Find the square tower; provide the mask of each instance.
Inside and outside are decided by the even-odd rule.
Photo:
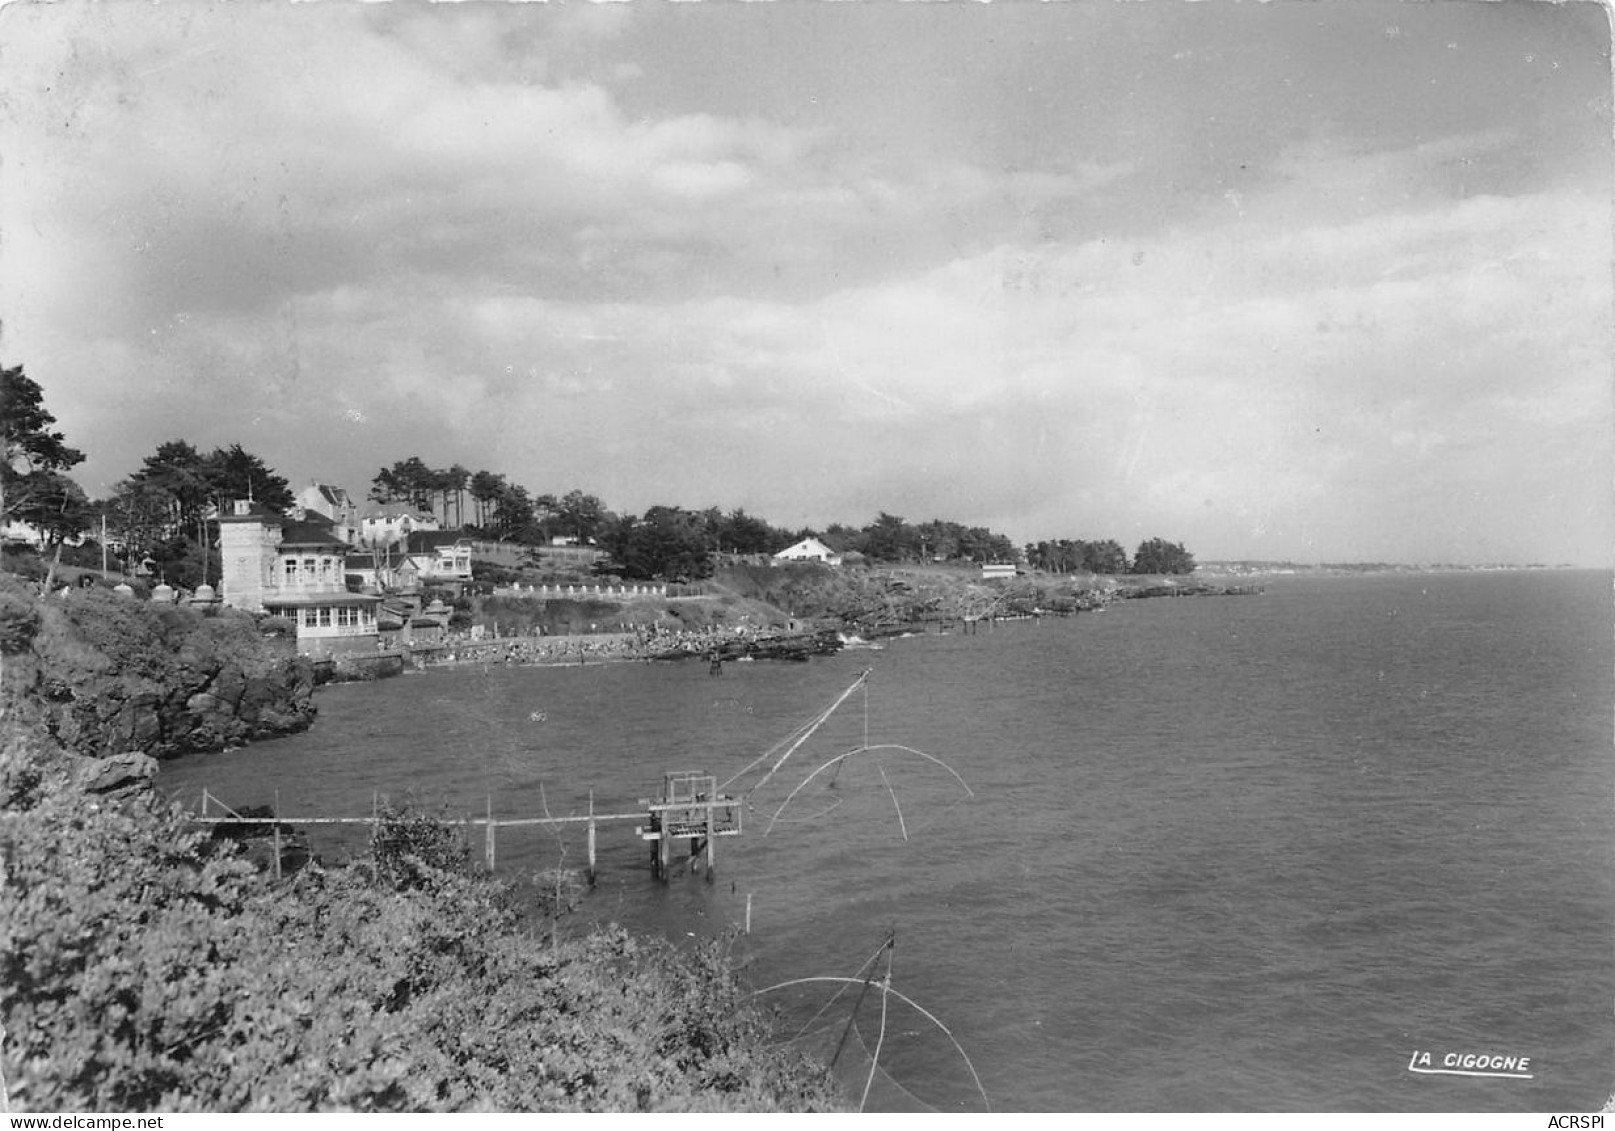
[[[220,598],[224,605],[260,613],[265,610],[264,597],[276,584],[274,571],[284,518],[266,507],[248,500],[234,500],[230,513],[221,515],[219,519],[220,533],[221,577]]]

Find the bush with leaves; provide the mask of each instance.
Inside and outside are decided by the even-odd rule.
[[[0,1018],[8,1032],[2,1064],[18,1109],[364,1111],[460,1110],[799,1109],[835,1107],[839,1102],[822,1072],[788,1050],[775,1049],[717,943],[687,951],[613,930],[542,942],[525,929],[504,887],[467,871],[454,829],[403,812],[383,822],[370,860],[330,872],[311,867],[279,887],[147,793],[125,804],[105,804],[61,788],[0,814],[4,883],[0,888]]]
[[[182,621],[183,610],[144,610],[91,622],[56,609],[53,602],[37,605],[41,623],[27,649],[8,657],[0,694],[0,943],[0,1067],[12,1105],[23,1110],[611,1110],[639,1108],[799,1109],[837,1105],[824,1073],[786,1050],[774,1049],[717,949],[686,952],[611,930],[570,938],[540,937],[522,916],[512,890],[474,871],[462,829],[406,810],[387,810],[368,856],[336,871],[307,867],[284,885],[270,882],[229,840],[216,840],[146,787],[95,795],[97,759],[67,749],[52,736],[50,694],[65,672],[139,674],[161,699],[200,637],[236,629]],[[178,654],[166,657],[152,638],[166,639]]]
[[[447,875],[464,873],[469,865],[470,855],[464,828],[407,808],[399,809],[389,802],[378,809],[379,821],[373,828],[370,844],[370,862],[379,883],[396,890],[406,890],[431,886]]]
[[[24,651],[32,642],[40,627],[40,615],[35,599],[18,583],[9,578],[0,578],[0,655],[13,655]]]

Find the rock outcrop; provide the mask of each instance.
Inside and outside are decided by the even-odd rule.
[[[37,702],[36,725],[68,751],[95,759],[138,753],[159,759],[218,749],[305,730],[314,721],[314,666],[283,643],[262,638],[252,617],[227,611],[211,616],[196,610],[130,602],[91,591],[33,605],[33,618],[23,616],[19,594],[7,594],[18,615],[4,618],[16,631],[6,638],[6,677]]]
[[[313,723],[314,666],[305,659],[290,658],[246,670],[236,661],[222,658],[215,664],[173,671],[173,681],[162,685],[125,674],[88,671],[53,673],[44,686],[46,727],[67,748],[88,756],[103,757],[138,750],[159,759],[241,745],[248,741],[299,732]]]

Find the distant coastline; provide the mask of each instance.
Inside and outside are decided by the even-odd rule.
[[[1299,563],[1286,561],[1248,560],[1203,561],[1197,565],[1196,575],[1212,577],[1296,575],[1323,576],[1384,573],[1407,574],[1467,572],[1529,572],[1585,570],[1609,570],[1615,567],[1536,563],[1524,564],[1469,564],[1447,563],[1419,564],[1376,562],[1332,563]]]

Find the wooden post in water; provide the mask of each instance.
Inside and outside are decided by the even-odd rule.
[[[282,880],[282,865],[281,861],[282,849],[281,834],[278,816],[279,806],[279,792],[278,787],[275,792],[275,797],[273,813],[274,821],[273,828],[274,874],[277,881]]]
[[[751,932],[752,893],[748,892],[746,899],[745,921],[744,926],[744,933],[749,936]]]
[[[715,845],[716,841],[715,828],[715,808],[713,802],[713,798],[709,797],[706,812],[706,877],[708,882],[712,882],[715,857]]]
[[[496,862],[495,827],[491,812],[491,794],[487,795],[485,831],[486,835],[485,849],[486,865],[490,873],[494,871]]]
[[[589,819],[587,827],[587,881],[592,888],[595,884],[596,880],[596,822],[594,818],[594,801],[592,788],[589,793]]]

